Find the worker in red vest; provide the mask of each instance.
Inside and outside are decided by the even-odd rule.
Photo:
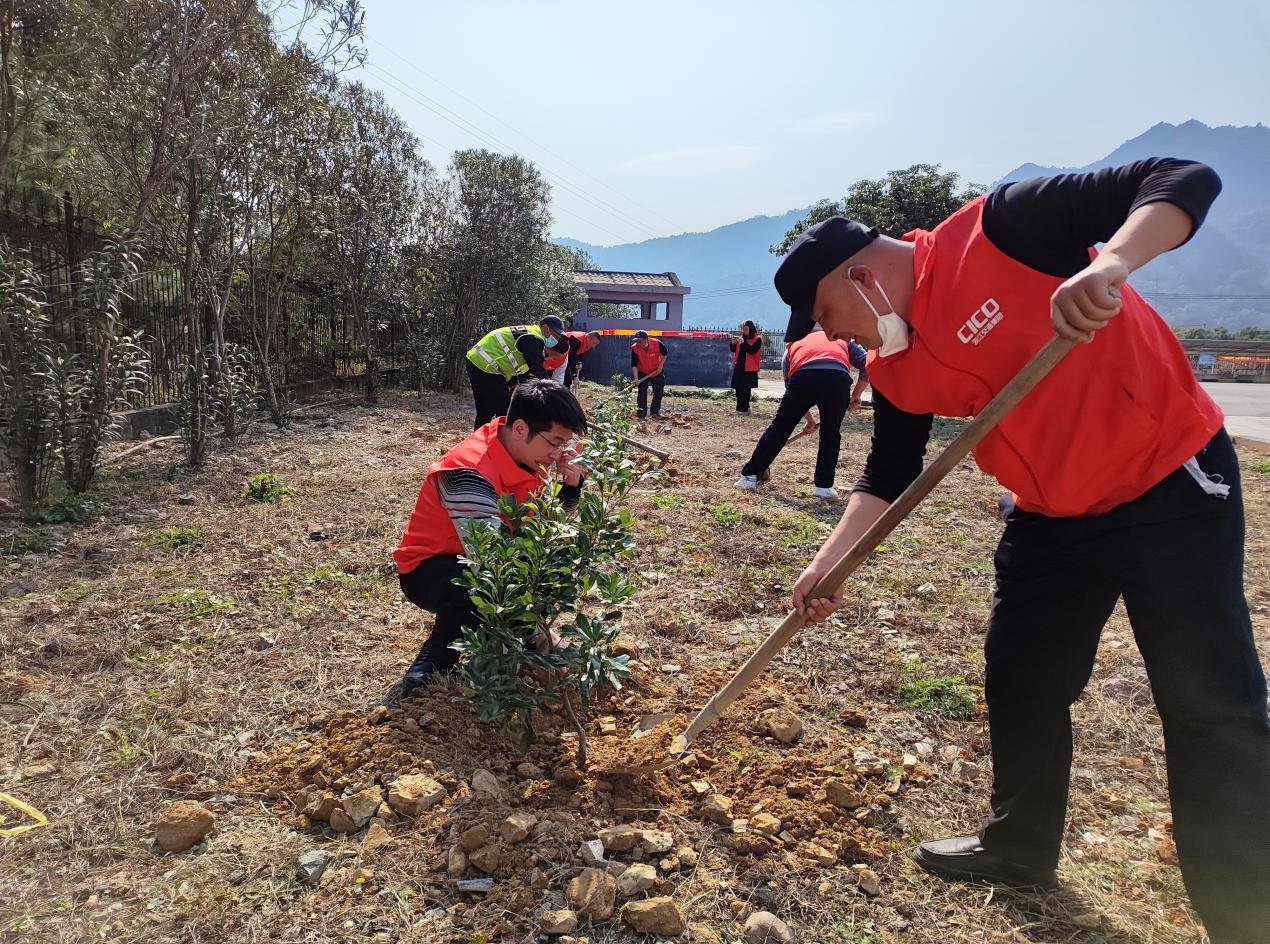
[[[740,336],[731,338],[729,344],[733,357],[732,361],[733,369],[730,386],[736,391],[736,409],[739,414],[749,415],[752,392],[757,386],[761,362],[762,337],[753,321],[748,319],[742,324]]]
[[[661,417],[661,404],[665,386],[664,367],[669,354],[665,344],[657,339],[651,339],[646,331],[640,330],[634,334],[635,340],[631,347],[631,367],[633,380],[638,384],[637,403],[637,416],[643,419],[648,413],[648,393],[651,385],[652,391],[651,413],[655,417]]]
[[[548,379],[530,379],[516,387],[505,416],[491,419],[430,466],[399,545],[393,555],[403,594],[414,604],[437,615],[433,630],[404,676],[391,690],[385,702],[394,704],[436,676],[452,672],[459,657],[449,646],[460,638],[463,626],[472,626],[476,614],[466,590],[454,580],[461,574],[471,528],[500,526],[499,499],[509,495],[522,503],[541,486],[547,467],[554,467],[561,481],[560,499],[567,505],[578,501],[583,475],[572,441],[587,430],[585,415],[573,393]]]
[[[978,835],[922,842],[913,855],[920,866],[938,875],[1024,885],[1053,886],[1063,831],[1072,751],[1070,712],[1092,672],[1102,626],[1123,597],[1163,723],[1176,846],[1186,886],[1214,944],[1264,942],[1270,923],[1270,740],[1264,675],[1254,644],[1243,583],[1244,527],[1239,465],[1219,408],[1200,387],[1172,331],[1126,280],[1131,272],[1192,237],[1221,188],[1212,169],[1191,161],[1154,158],[1096,172],[1007,183],[960,209],[931,231],[913,231],[896,240],[840,216],[815,224],[797,239],[775,274],[775,286],[792,311],[786,340],[797,341],[818,322],[830,338],[854,337],[869,348],[874,421],[871,452],[840,523],[794,586],[793,605],[816,622],[838,608],[842,597],[808,599],[814,585],[919,474],[934,415],[974,416],[1054,333],[1082,342],[975,448],[976,462],[1015,494],[996,556],[996,589],[986,642],[986,693],[993,757],[992,807]]]
[[[585,332],[577,331],[566,332],[569,347],[568,358],[568,365],[565,375],[565,384],[570,387],[576,386],[583,366],[583,360],[586,354],[597,347],[602,339],[598,331]]]
[[[841,424],[849,409],[858,409],[861,395],[868,386],[865,349],[853,341],[831,339],[818,328],[788,346],[781,363],[785,389],[775,416],[758,441],[736,484],[741,490],[753,490],[789,439],[800,419],[806,419],[805,433],[817,427],[810,412],[813,407],[819,411],[819,442],[813,482],[813,497],[837,501],[839,495],[834,487],[841,442]],[[854,390],[850,370],[853,366],[860,372]]]

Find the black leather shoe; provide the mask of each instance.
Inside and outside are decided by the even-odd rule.
[[[1013,887],[1050,889],[1057,884],[1056,872],[1013,863],[995,856],[984,849],[977,836],[933,840],[920,843],[911,857],[925,870],[946,879],[957,880],[984,881]]]

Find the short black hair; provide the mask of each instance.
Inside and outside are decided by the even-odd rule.
[[[518,385],[514,390],[508,410],[506,424],[510,427],[516,420],[524,420],[527,424],[530,434],[535,435],[549,431],[556,423],[579,435],[587,432],[587,422],[584,410],[572,392],[562,385],[549,379],[534,378]]]

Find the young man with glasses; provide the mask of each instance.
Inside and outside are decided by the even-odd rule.
[[[542,485],[549,468],[555,469],[562,483],[560,497],[567,506],[578,501],[584,474],[575,445],[575,437],[587,431],[585,413],[572,392],[550,380],[532,379],[517,387],[505,417],[491,419],[430,466],[394,559],[403,593],[414,604],[436,615],[433,630],[403,678],[394,685],[384,703],[395,704],[435,676],[450,673],[458,663],[458,654],[449,646],[460,638],[463,626],[472,626],[476,614],[466,589],[454,582],[461,572],[460,556],[466,556],[471,529],[500,527],[499,498],[510,495],[522,503]]]

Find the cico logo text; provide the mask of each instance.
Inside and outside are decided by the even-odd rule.
[[[998,303],[994,298],[989,298],[976,310],[972,314],[958,330],[957,337],[964,344],[971,344],[978,345],[1004,316]]]

